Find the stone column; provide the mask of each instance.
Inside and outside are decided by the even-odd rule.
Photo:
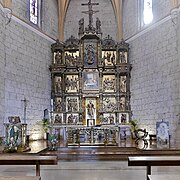
[[[117,21],[117,29],[118,27],[117,32],[117,41],[121,41],[119,40],[123,39],[123,25],[122,10],[122,0],[112,0],[112,2],[115,13]]]
[[[5,8],[7,8],[11,9],[12,5],[12,0],[4,0],[3,3]]]
[[[58,0],[58,23],[59,35],[59,39],[60,41],[64,41],[64,24],[65,16],[67,11],[68,3],[69,5],[69,0]]]

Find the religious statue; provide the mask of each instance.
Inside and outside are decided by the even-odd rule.
[[[92,65],[95,61],[95,55],[96,57],[94,48],[92,44],[88,44],[90,45],[87,45],[85,49],[86,49],[86,53],[85,54],[86,60],[89,65]]]
[[[56,106],[56,110],[57,112],[61,112],[62,110],[62,103],[60,98],[58,101],[57,99]]]
[[[126,59],[125,52],[123,50],[120,54],[120,63],[126,63]]]
[[[57,82],[55,84],[55,91],[56,93],[60,93],[62,89],[62,83],[60,78],[58,78]]]
[[[96,21],[96,31],[97,33],[101,33],[101,22],[97,16]]]
[[[94,105],[91,100],[90,100],[88,104],[87,105],[87,114],[89,117],[89,119],[94,119],[95,112],[95,108]]]
[[[127,115],[125,114],[121,114],[121,123],[127,123]]]
[[[61,64],[62,62],[62,56],[60,52],[58,51],[55,56],[55,63],[57,64]]]
[[[84,18],[81,18],[79,21],[79,34],[83,34],[84,32]]]
[[[121,78],[120,87],[120,91],[122,92],[126,92],[126,76],[122,76]]]

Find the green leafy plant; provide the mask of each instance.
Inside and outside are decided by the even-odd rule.
[[[46,118],[42,119],[42,124],[44,132],[47,133],[49,129],[49,125],[50,125],[49,119],[44,119]]]
[[[138,120],[131,120],[130,123],[131,127],[131,131],[134,132],[138,129]]]

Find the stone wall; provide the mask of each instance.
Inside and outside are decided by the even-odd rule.
[[[0,136],[2,136],[3,132],[4,113],[4,109],[5,95],[5,86],[4,75],[5,71],[4,73],[5,61],[5,56],[4,49],[5,47],[4,42],[5,38],[4,34],[5,28],[5,22],[3,8],[0,3],[0,25],[1,23],[0,28]]]
[[[142,22],[141,24],[142,17],[141,10],[142,6],[141,1],[138,1],[131,0],[127,1],[123,1],[123,28],[124,38],[126,39],[134,35],[139,32],[143,29],[148,27],[149,26],[142,27]],[[160,0],[156,1],[153,1],[153,15],[154,15],[152,24],[153,24],[158,21],[170,14],[170,10],[172,9],[171,5],[170,0]]]
[[[131,81],[131,107],[133,115],[132,119],[138,119],[139,123],[142,128],[146,128],[150,133],[155,133],[156,121],[164,119],[170,121],[170,133],[172,136],[179,120],[180,107],[180,103],[179,88],[180,84],[179,59],[178,60],[179,48],[178,41],[177,28],[172,21],[171,17],[169,16],[171,7],[169,1],[158,1],[156,5],[154,17],[155,21],[162,19],[161,21],[148,25],[145,30],[141,29],[139,32],[136,25],[133,30],[132,21],[137,22],[137,16],[135,15],[133,20],[129,22],[125,19],[124,28],[127,29],[131,28],[125,35],[126,39],[130,45],[130,63],[132,64]],[[133,17],[131,11],[127,10],[124,13],[124,18]],[[134,6],[134,2],[132,0],[130,5],[130,0],[128,6]],[[136,8],[133,12],[138,10]],[[166,17],[163,20],[162,17]],[[160,11],[159,13],[155,12]]]
[[[55,10],[56,5],[54,0],[50,7],[48,4],[42,4],[48,6],[45,10],[52,12],[48,14],[50,20],[44,20],[44,23],[47,27],[44,32],[40,31],[32,25],[29,22],[25,13],[27,7],[26,0],[23,1],[13,1],[13,15],[10,22],[6,24],[4,15],[0,12],[0,21],[3,26],[0,26],[0,48],[0,95],[1,99],[0,104],[0,127],[3,127],[2,123],[8,121],[8,116],[20,116],[22,123],[24,116],[24,104],[22,100],[25,98],[28,100],[27,105],[27,118],[28,130],[34,129],[34,125],[43,118],[44,113],[44,109],[50,109],[51,87],[51,77],[49,69],[52,59],[51,44],[55,42],[54,39],[57,39],[57,31],[58,27],[57,23],[57,13]],[[4,10],[2,6],[2,11]],[[55,18],[56,20],[51,20]]]
[[[116,39],[117,33],[117,23],[115,17],[114,11],[112,6],[111,1],[107,0],[98,0],[99,5],[97,6],[93,6],[93,10],[96,11],[96,10],[100,11],[98,12],[93,15],[93,24],[95,28],[95,25],[96,17],[99,17],[100,20],[102,25],[101,28],[102,28],[103,38],[107,37],[108,34],[114,38],[112,39]],[[69,5],[65,20],[65,26],[64,35],[65,39],[69,38],[72,35],[76,37],[78,37],[78,33],[79,27],[78,22],[83,16],[85,20],[85,27],[87,27],[89,22],[88,15],[81,12],[83,11],[87,11],[88,9],[88,7],[87,6],[83,6],[80,4],[85,3],[86,3],[86,1],[78,0],[71,0]]]
[[[40,28],[43,32],[56,39],[58,36],[58,21],[57,4],[57,0],[53,0],[49,1],[42,1],[41,7],[42,5],[41,14],[41,18],[40,27],[34,26],[36,28]],[[12,1],[12,10],[13,14],[22,19],[28,23],[30,23],[29,18],[29,1],[25,0],[15,0],[17,1]],[[32,22],[31,25],[33,25]]]
[[[23,121],[23,103],[22,101],[25,97],[28,101],[27,106],[27,123],[34,123],[38,120],[41,120],[43,117],[43,110],[49,108],[50,101],[51,81],[49,69],[49,66],[51,62],[51,46],[52,42],[42,38],[42,37],[30,30],[26,27],[22,25],[17,23],[16,21],[12,20],[10,24],[8,25],[6,33],[7,34],[5,44],[6,42],[6,56],[5,79],[5,110],[6,118],[13,115],[20,116]]]

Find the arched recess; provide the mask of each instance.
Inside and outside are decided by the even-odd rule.
[[[58,14],[59,18],[59,40],[62,41],[64,40],[64,23],[66,14],[70,0],[58,0],[58,8],[59,16]],[[111,0],[112,4],[115,14],[117,22],[117,40],[121,40],[123,38],[122,29],[122,0]]]

